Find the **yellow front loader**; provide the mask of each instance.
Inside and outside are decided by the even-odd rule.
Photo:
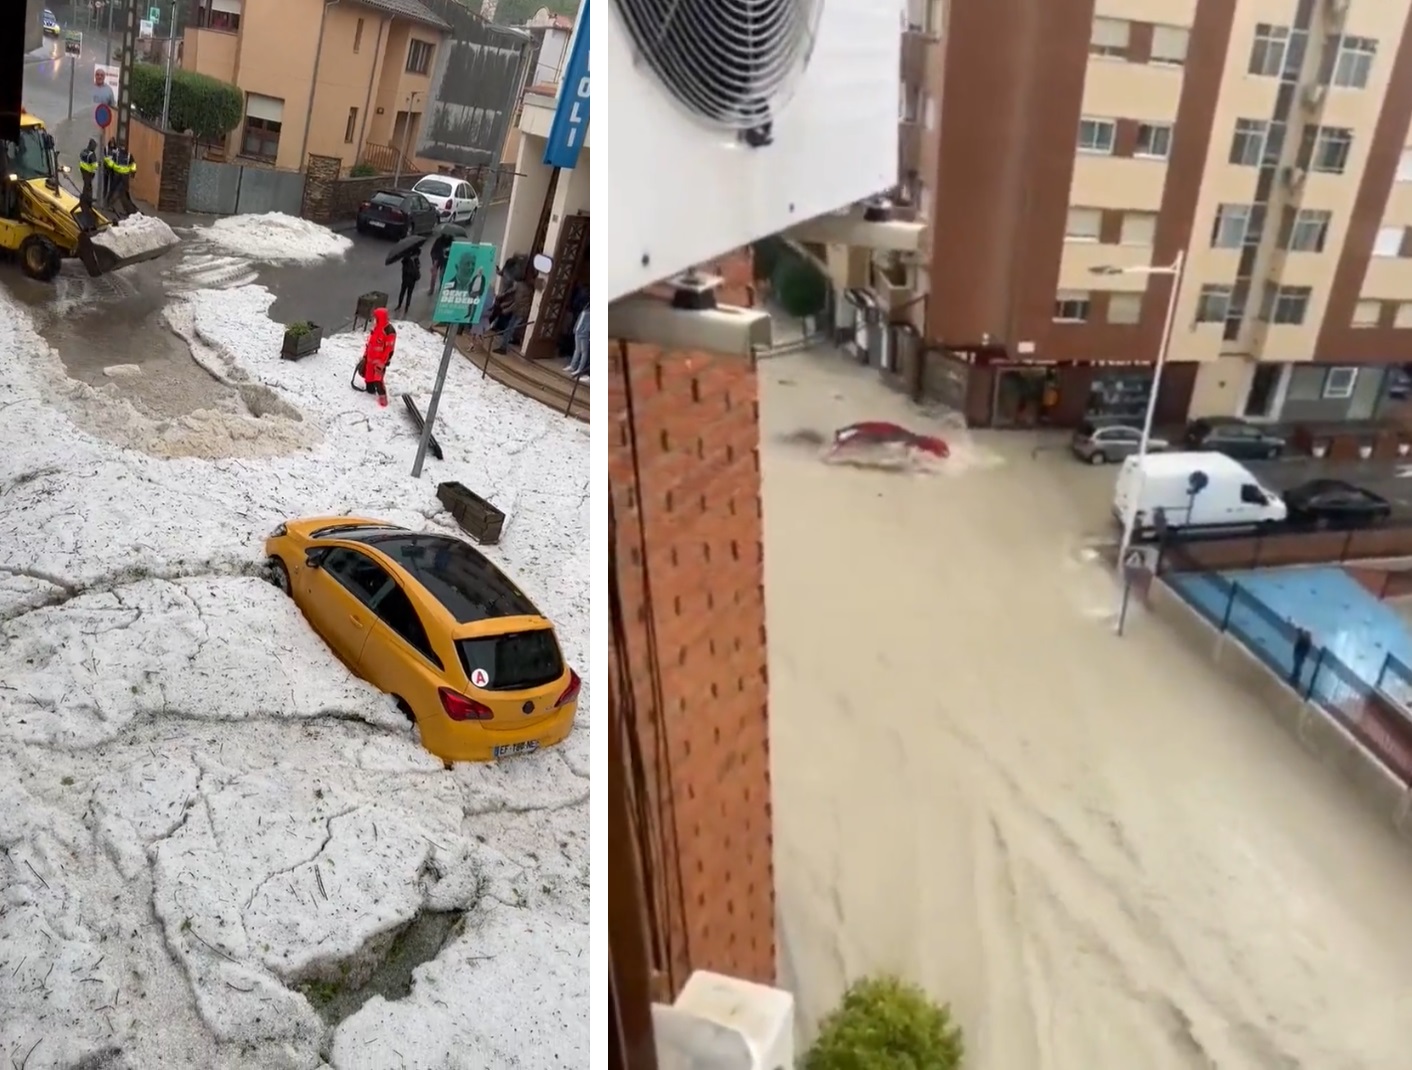
[[[16,256],[25,274],[42,281],[53,280],[65,258],[77,258],[93,277],[166,254],[179,241],[163,220],[140,215],[125,223],[114,221],[98,211],[91,202],[62,187],[61,180],[69,175],[69,167],[59,165],[52,139],[37,116],[23,114],[19,142],[0,141],[0,250]]]

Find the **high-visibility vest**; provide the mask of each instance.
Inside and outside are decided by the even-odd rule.
[[[96,173],[97,167],[97,154],[91,150],[85,150],[80,154],[79,161],[79,165],[81,172],[88,174],[92,174]]]

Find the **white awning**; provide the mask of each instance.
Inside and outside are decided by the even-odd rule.
[[[247,117],[272,122],[282,122],[284,100],[255,93],[247,93],[246,112]]]
[[[242,0],[210,0],[210,9],[213,11],[236,15],[242,14]]]

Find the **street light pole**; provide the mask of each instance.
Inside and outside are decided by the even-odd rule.
[[[1106,269],[1100,268],[1092,269],[1098,274],[1127,274],[1166,275],[1171,277],[1171,281],[1163,329],[1153,373],[1153,379],[1141,432],[1137,454],[1137,479],[1125,514],[1117,564],[1121,575],[1126,568],[1126,557],[1133,539],[1146,472],[1143,461],[1148,454],[1159,393],[1170,346],[1185,264],[1185,251],[1181,250],[1171,266],[1155,268]],[[1124,635],[1128,590],[1126,576],[1123,585],[1116,629],[1119,636]]]

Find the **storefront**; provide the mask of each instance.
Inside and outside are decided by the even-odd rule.
[[[1149,363],[1015,361],[997,352],[931,349],[925,353],[920,387],[923,396],[962,411],[969,426],[1002,428],[1075,427],[1085,420],[1142,423],[1153,390],[1153,368]],[[1197,367],[1195,363],[1173,362],[1165,367],[1154,421],[1160,425],[1184,422],[1189,405]]]

